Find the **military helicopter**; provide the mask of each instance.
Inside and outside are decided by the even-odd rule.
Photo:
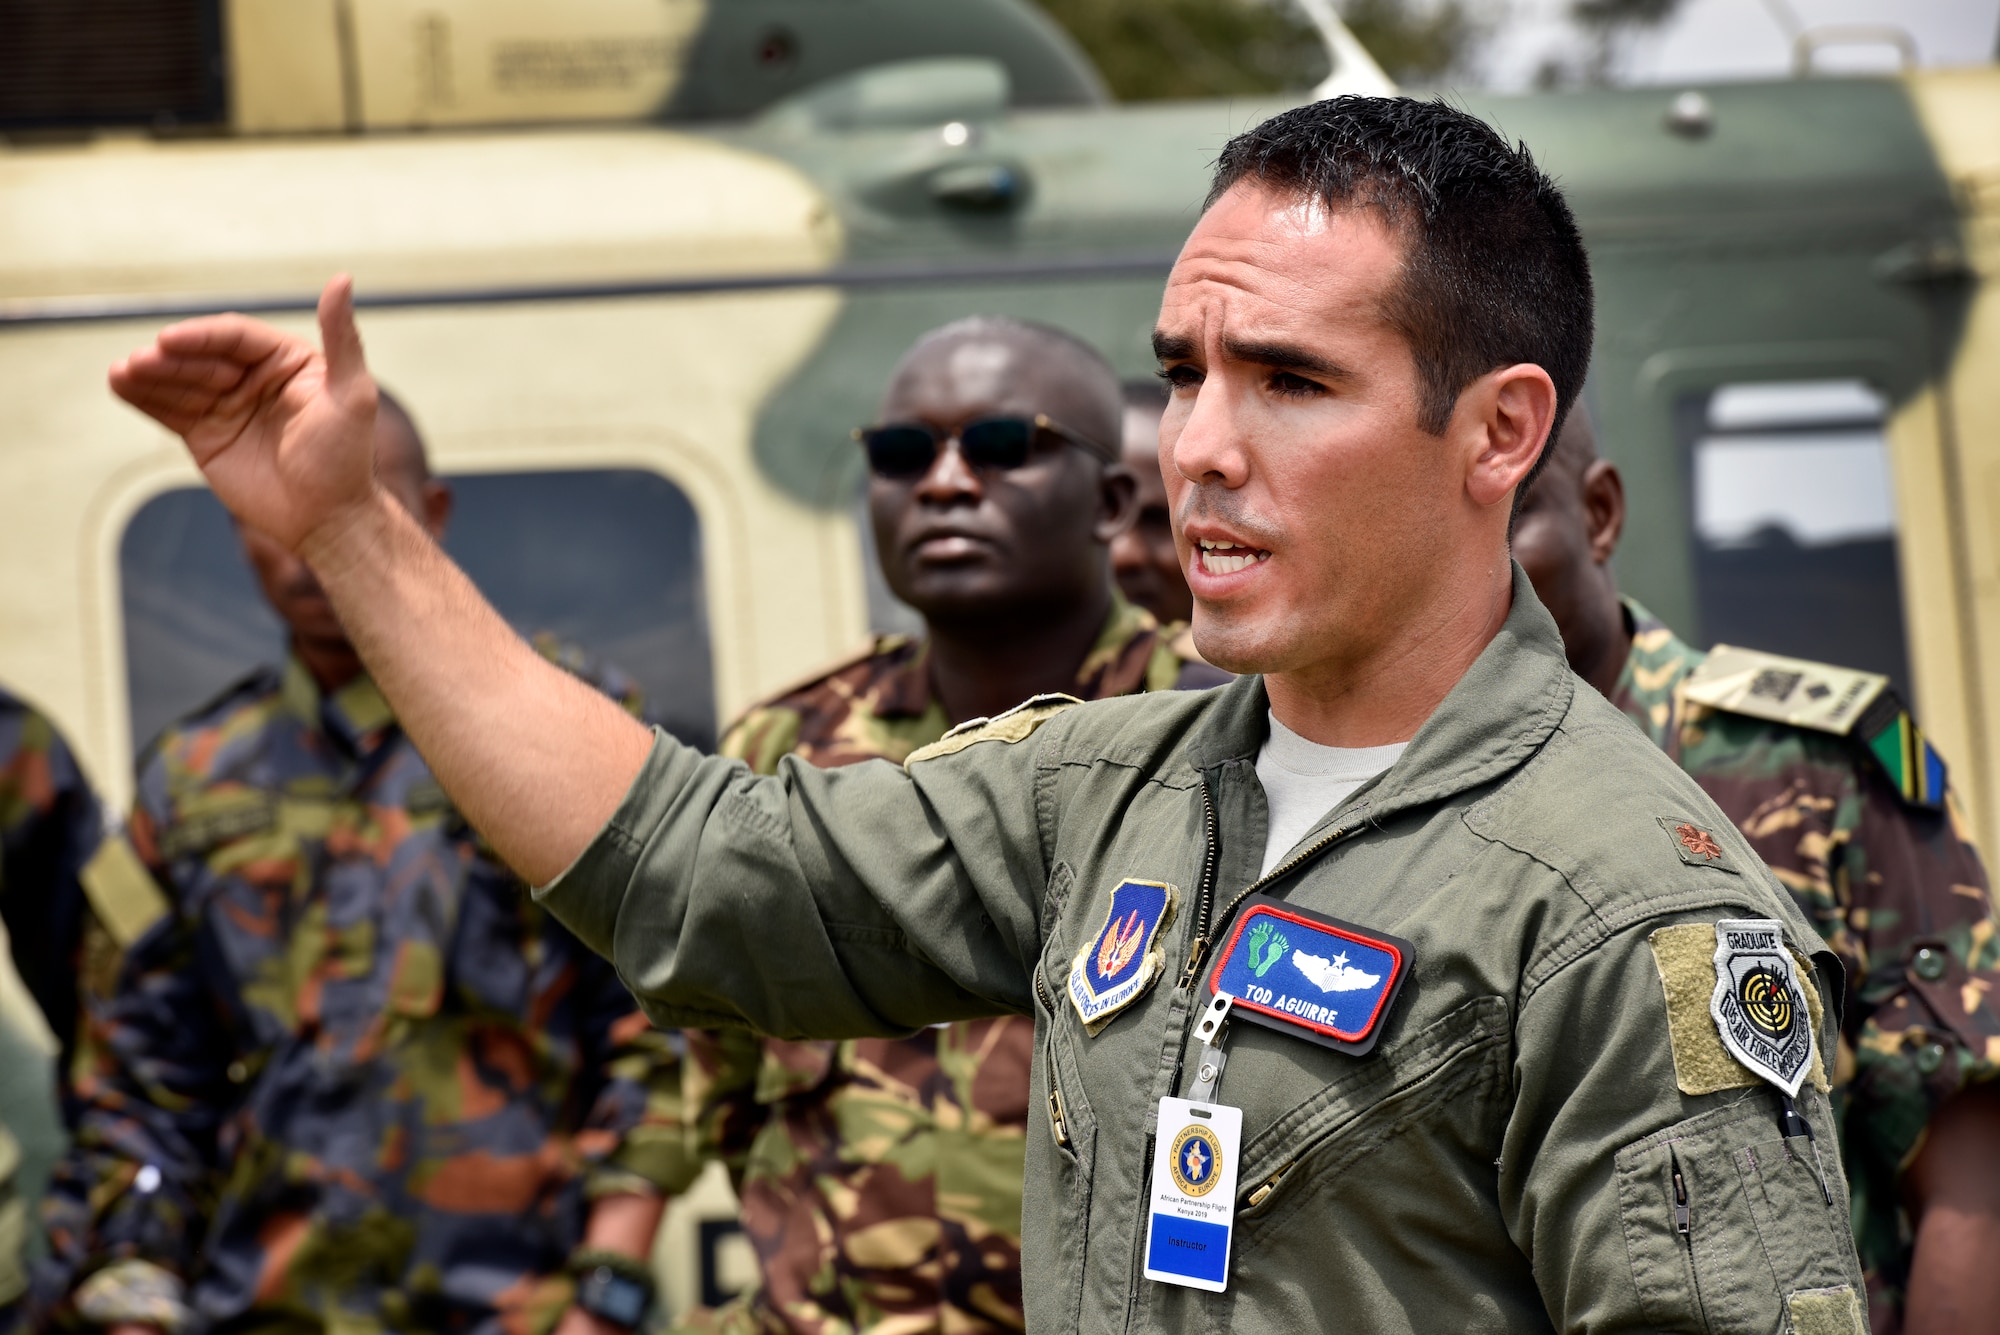
[[[172,317],[231,308],[303,327],[329,273],[356,274],[372,365],[413,409],[461,500],[449,546],[512,620],[580,642],[638,675],[668,725],[698,740],[750,701],[907,618],[881,585],[855,509],[862,464],[851,442],[895,359],[919,332],[963,313],[1012,312],[1068,326],[1140,377],[1162,282],[1225,138],[1301,97],[1394,87],[1322,0],[1309,4],[1333,70],[1320,88],[1288,98],[1116,105],[1076,44],[1022,0],[574,0],[559,6],[487,0],[89,0],[0,46],[0,389],[8,403],[0,475],[0,679],[51,710],[114,808],[128,800],[134,747],[279,647],[227,527],[176,442],[110,398],[104,368]],[[1624,468],[1632,503],[1620,580],[1683,633],[1880,670],[1911,694],[1981,835],[2000,832],[2000,71],[1981,71],[1465,99],[1563,180],[1593,248],[1601,327],[1589,394],[1605,451]],[[671,1287],[684,1302],[728,1289],[727,1195],[709,1195],[670,1227]]]

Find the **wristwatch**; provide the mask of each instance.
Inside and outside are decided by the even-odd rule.
[[[576,1281],[576,1305],[587,1313],[624,1330],[637,1331],[655,1296],[655,1282],[647,1265],[639,1259],[620,1253],[596,1249],[580,1249],[571,1255],[567,1268]]]

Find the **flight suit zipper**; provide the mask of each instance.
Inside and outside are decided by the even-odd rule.
[[[1046,1105],[1053,1138],[1059,1148],[1074,1153],[1067,1127],[1067,1116],[1060,1090],[1051,1034],[1049,1039],[1050,1047],[1047,1058],[1048,1090]],[[1032,978],[1036,995],[1053,1019],[1056,1009],[1045,984],[1045,972],[1039,963]]]
[[[1190,989],[1208,950],[1207,932],[1219,859],[1218,821],[1212,792],[1207,779],[1204,775],[1200,782],[1204,823],[1204,854],[1197,895],[1197,910],[1190,950],[1179,985],[1182,990]]]
[[[1205,778],[1201,784],[1206,842],[1193,943],[1178,987],[1184,990],[1191,989],[1210,948],[1211,919],[1219,853],[1218,823],[1211,791]],[[1237,893],[1224,908],[1217,921],[1225,922],[1243,900],[1311,860],[1356,827],[1337,826],[1320,839]]]
[[[1671,1207],[1675,1231],[1686,1248],[1689,1280],[1697,1311],[1704,1330],[1709,1328],[1706,1317],[1705,1304],[1693,1251],[1691,1194],[1674,1147],[1668,1144],[1671,1191]]]

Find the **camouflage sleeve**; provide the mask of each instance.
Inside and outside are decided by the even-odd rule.
[[[65,1062],[72,1055],[77,1021],[76,980],[86,909],[78,875],[103,836],[101,809],[70,748],[46,716],[10,700],[0,720],[0,902],[12,940],[16,967],[63,1048]]]
[[[37,1289],[61,1295],[106,1263],[142,1261],[185,1276],[195,1258],[218,1179],[217,1129],[235,1106],[242,1071],[206,973],[196,932],[184,916],[170,911],[129,945],[109,978],[82,988],[82,1024],[72,1073],[77,1116],[71,1147],[56,1168],[43,1209],[50,1247],[49,1275],[38,1278]],[[141,804],[129,831],[142,860],[159,878],[154,816]]]
[[[1834,832],[1835,874],[1853,900],[1845,919],[1852,943],[1842,953],[1862,962],[1849,981],[1849,1010],[1845,1026],[1854,1056],[1849,1132],[1866,1160],[1891,1179],[1908,1166],[1920,1145],[1924,1128],[1942,1103],[1968,1084],[2000,1074],[2000,950],[1985,871],[1954,805],[1937,812],[1905,805],[1873,767],[1864,767],[1850,821]]]
[[[749,1150],[771,1107],[757,1098],[764,1041],[746,1029],[686,1030],[687,1060],[685,1071],[686,1101],[692,1113],[695,1142],[703,1157],[724,1163],[733,1181],[740,1181]]]
[[[776,772],[779,760],[797,750],[801,734],[801,718],[796,710],[774,705],[754,707],[729,727],[717,746],[717,755],[744,761],[757,774],[772,774]]]
[[[682,1043],[679,1033],[658,1029],[641,1013],[613,970],[593,956],[585,966],[598,1001],[588,1023],[604,1079],[578,1139],[588,1161],[584,1188],[591,1198],[622,1192],[680,1194],[693,1183],[703,1164],[695,1152],[683,1100]]]

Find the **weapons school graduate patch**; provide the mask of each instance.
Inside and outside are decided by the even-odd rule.
[[[1777,920],[1718,920],[1714,961],[1716,980],[1709,1007],[1724,1046],[1744,1067],[1782,1089],[1789,1096],[1796,1096],[1811,1066],[1813,1051],[1811,1014]]]
[[[1069,996],[1088,1032],[1095,1034],[1115,1013],[1143,994],[1164,971],[1164,955],[1159,940],[1173,919],[1176,903],[1176,889],[1165,883],[1127,879],[1113,889],[1104,926],[1074,959],[1068,982]]]
[[[1261,894],[1246,898],[1232,932],[1218,953],[1209,975],[1210,996],[1225,992],[1236,998],[1231,1013],[1357,1056],[1371,1051],[1413,959],[1413,947],[1401,939],[1347,924]]]

